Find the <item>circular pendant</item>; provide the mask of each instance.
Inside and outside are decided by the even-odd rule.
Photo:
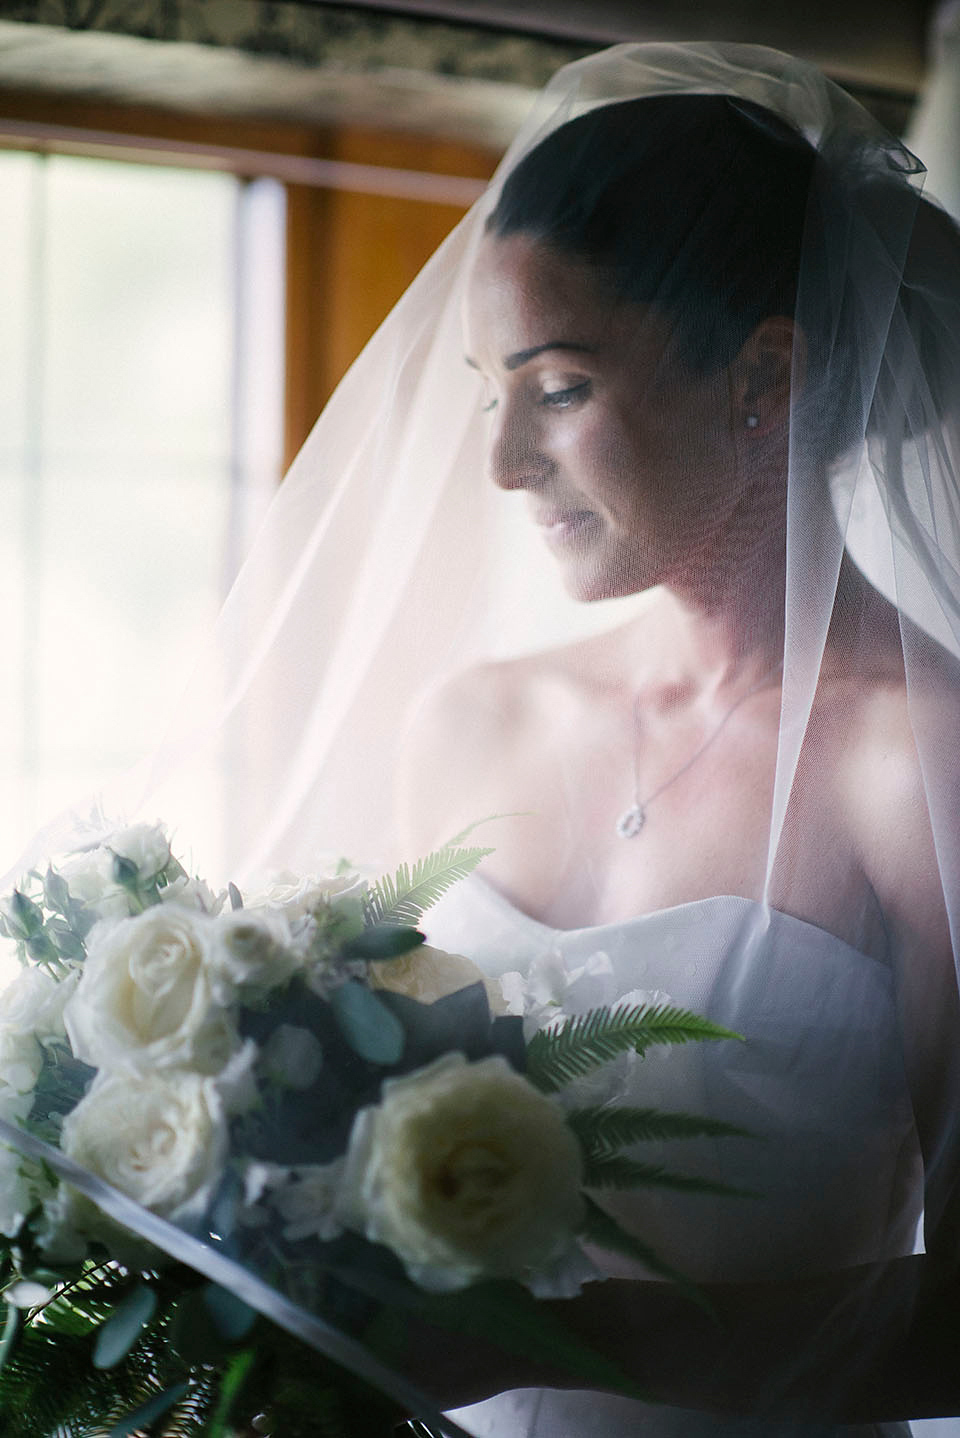
[[[640,834],[646,822],[646,813],[643,805],[635,803],[622,814],[616,823],[616,832],[619,837],[626,839],[633,838]]]

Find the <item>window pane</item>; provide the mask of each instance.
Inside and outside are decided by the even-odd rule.
[[[0,747],[0,872],[37,825],[115,776],[154,744],[175,700],[195,644],[215,617],[243,532],[279,477],[283,215],[279,187],[245,185],[231,176],[112,162],[0,152],[0,433],[0,555],[6,635],[0,687],[5,729]],[[240,419],[251,385],[263,388],[269,420],[251,438]]]

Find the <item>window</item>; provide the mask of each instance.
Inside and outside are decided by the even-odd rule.
[[[106,783],[155,743],[173,697],[188,673],[190,652],[212,622],[254,523],[279,477],[282,438],[284,189],[272,179],[245,182],[223,173],[8,151],[0,153],[0,581],[2,599],[0,871],[13,861],[24,836],[61,808]]]

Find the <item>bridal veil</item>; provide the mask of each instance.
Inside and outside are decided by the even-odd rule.
[[[341,855],[370,870],[407,858],[395,829],[393,778],[408,729],[425,700],[451,677],[483,662],[530,654],[624,623],[647,602],[643,594],[583,604],[565,594],[550,556],[509,495],[484,480],[486,433],[478,377],[464,361],[463,305],[470,268],[505,180],[524,156],[560,125],[599,106],[644,97],[727,95],[750,124],[790,130],[811,146],[811,175],[796,276],[795,329],[807,342],[795,355],[790,415],[782,701],[764,884],[742,938],[744,976],[769,923],[771,877],[782,851],[788,805],[803,750],[845,553],[889,602],[897,619],[911,729],[954,956],[960,956],[960,687],[960,489],[957,481],[960,381],[960,250],[950,221],[921,198],[923,167],[843,92],[807,64],[762,48],[704,44],[623,46],[568,66],[548,85],[486,194],[441,247],[344,379],[277,494],[160,754],[138,777],[140,811],[169,820],[199,872],[238,881],[268,869],[312,870]],[[947,1118],[925,1139],[923,1221],[895,1258],[950,1245],[960,1144]],[[842,1318],[856,1306],[849,1297],[822,1323],[821,1347],[858,1350]],[[849,656],[849,678],[868,683],[872,636],[865,632]],[[680,150],[675,164],[699,171],[703,156]],[[644,224],[644,195],[636,195],[635,225]],[[882,1340],[864,1329],[863,1354]],[[957,1078],[948,1068],[940,1076],[949,1095]],[[630,789],[630,754],[623,754],[624,787]],[[824,1001],[823,1022],[844,1022]],[[710,322],[706,309],[691,320],[700,331]]]

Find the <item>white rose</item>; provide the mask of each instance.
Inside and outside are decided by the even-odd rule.
[[[63,1121],[61,1148],[71,1159],[153,1212],[175,1220],[201,1208],[226,1161],[228,1146],[227,1124],[214,1082],[194,1073],[176,1072],[165,1075],[99,1074],[80,1103]]]
[[[0,1030],[0,1083],[20,1095],[31,1095],[43,1065],[43,1050],[33,1033],[20,1031],[11,1027],[5,1027]]]
[[[325,876],[310,875],[300,876],[284,871],[270,876],[262,888],[244,897],[244,909],[282,908],[290,919],[301,917],[313,911],[317,906],[336,900],[344,901],[350,898],[360,898],[366,883],[356,874]]]
[[[122,885],[118,884],[114,872],[114,858],[119,855],[136,865],[140,879],[146,884],[162,873],[171,860],[171,849],[166,831],[159,825],[135,824],[109,833],[95,846],[70,853],[59,863],[57,871],[67,883],[71,896],[95,910],[101,919],[118,919],[130,914],[130,899]]]
[[[39,1165],[29,1160],[13,1148],[3,1145],[0,1149],[0,1234],[8,1238],[15,1238],[27,1215],[50,1190],[50,1182],[44,1175]],[[4,1113],[2,1117],[11,1118],[10,1114]]]
[[[209,914],[218,914],[226,901],[226,890],[216,894],[204,880],[183,874],[159,889],[158,894],[161,903],[179,903],[188,907],[195,908]]]
[[[44,1057],[41,1041],[64,1036],[63,1009],[80,976],[72,975],[60,982],[33,966],[23,970],[0,994],[0,1083],[21,1094],[30,1094],[41,1072]]]
[[[213,930],[209,969],[218,1003],[231,1003],[239,990],[264,996],[272,989],[287,983],[302,966],[299,954],[293,949],[290,928],[283,912],[271,910],[249,910],[245,908],[220,915]]]
[[[394,992],[428,1004],[478,982],[484,984],[492,1014],[504,1015],[507,1011],[500,987],[467,958],[459,954],[446,952],[428,945],[422,945],[395,959],[374,962],[369,965],[369,984],[371,988]]]
[[[284,1237],[290,1241],[297,1241],[314,1236],[323,1242],[335,1240],[343,1231],[343,1225],[336,1212],[337,1202],[344,1169],[344,1159],[338,1159],[326,1165],[305,1165],[291,1168],[272,1193],[272,1202],[284,1221]]]
[[[236,1048],[237,1038],[229,1017],[214,1003],[208,966],[214,920],[193,910],[173,904],[152,907],[141,914],[113,925],[97,926],[88,939],[88,955],[76,991],[65,1006],[64,1021],[75,1055],[98,1068],[125,1068],[142,1072],[155,1067],[189,1066],[206,1073],[219,1072]]]
[[[140,879],[148,882],[164,871],[171,858],[171,850],[168,836],[162,825],[141,823],[126,827],[115,832],[105,842],[105,848],[130,861],[137,867]]]
[[[33,1033],[40,1038],[64,1037],[63,1008],[76,985],[78,974],[59,981],[37,967],[26,967],[0,993],[0,1026]]]
[[[581,1148],[559,1109],[497,1055],[469,1065],[460,1054],[448,1054],[422,1070],[384,1083],[380,1105],[359,1112],[351,1134],[338,1213],[344,1223],[393,1248],[417,1283],[432,1289],[456,1289],[481,1276],[525,1277],[568,1251],[583,1215]]]
[[[67,883],[71,896],[95,911],[101,919],[121,919],[130,913],[128,894],[116,883],[113,873],[113,854],[103,847],[71,854],[59,864],[58,872]]]

